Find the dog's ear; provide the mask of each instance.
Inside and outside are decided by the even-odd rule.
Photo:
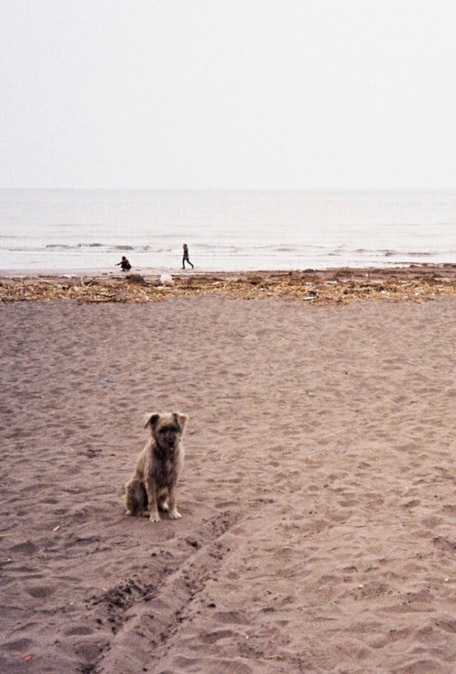
[[[188,416],[184,414],[178,412],[174,412],[173,414],[175,422],[177,423],[181,431],[183,431],[186,423],[188,419]]]
[[[153,428],[154,428],[158,421],[160,417],[160,415],[155,413],[151,414],[152,413],[147,413],[144,418],[144,428],[147,428],[148,424],[149,425]]]

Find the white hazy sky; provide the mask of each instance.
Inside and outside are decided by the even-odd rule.
[[[0,187],[147,188],[456,188],[456,2],[452,0],[0,0]]]

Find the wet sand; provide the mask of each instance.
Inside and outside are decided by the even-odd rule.
[[[217,293],[195,297],[170,296],[162,302],[89,304],[65,300],[0,303],[2,344],[0,570],[2,578],[0,671],[8,673],[186,674],[190,672],[225,673],[452,674],[456,657],[456,621],[455,370],[456,296],[397,302],[364,301],[318,306],[285,296],[249,301]],[[156,523],[123,515],[122,488],[147,437],[142,425],[144,412],[179,410],[190,415],[185,437],[186,461],[178,492],[182,520]]]

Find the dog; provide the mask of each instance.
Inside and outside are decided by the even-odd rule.
[[[145,428],[150,427],[152,436],[138,457],[134,474],[125,486],[125,502],[128,515],[147,515],[148,509],[150,522],[160,522],[159,510],[169,513],[170,519],[177,519],[182,517],[177,508],[176,493],[177,481],[183,467],[184,451],[180,441],[189,416],[177,412],[159,414],[155,413],[146,415],[145,422]]]

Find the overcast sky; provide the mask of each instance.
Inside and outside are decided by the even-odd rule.
[[[452,0],[0,0],[0,187],[145,188],[456,188],[456,2]]]

